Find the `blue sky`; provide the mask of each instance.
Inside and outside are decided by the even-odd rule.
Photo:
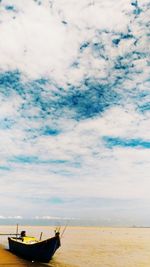
[[[146,210],[150,203],[150,197],[149,190],[150,186],[149,175],[150,159],[149,155],[150,143],[150,92],[149,1],[121,0],[84,0],[80,1],[74,0],[44,0],[38,1],[1,0],[0,6],[0,151],[0,218],[6,218],[10,216],[35,217],[87,218],[102,219],[113,223],[139,223],[142,216],[146,223],[150,222],[150,216],[147,216]]]

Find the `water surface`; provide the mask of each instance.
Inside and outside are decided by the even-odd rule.
[[[41,266],[56,267],[150,267],[150,228],[115,228],[93,227],[68,227],[65,232],[63,236],[61,241],[62,245],[59,249],[54,256],[52,261],[48,264],[32,263],[22,260],[17,257],[18,262],[17,266],[26,266],[30,267],[33,266],[43,267]],[[38,237],[40,236],[40,232],[43,231],[43,239],[53,235],[54,227],[44,227],[40,226],[36,227],[28,227],[20,227],[20,230],[26,230],[28,234]],[[0,232],[12,231],[16,226],[2,226]],[[7,248],[7,242],[6,237],[1,237],[1,241]],[[16,266],[11,264],[12,267]],[[9,266],[8,264],[4,266]]]

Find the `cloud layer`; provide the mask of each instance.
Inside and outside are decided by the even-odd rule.
[[[109,0],[105,1],[83,0],[81,4],[78,0],[40,1],[32,1],[7,0],[0,2],[0,118],[0,158],[1,216],[16,216],[16,209],[20,216],[81,217],[90,217],[91,213],[95,218],[99,218],[102,213],[107,218],[110,213],[110,219],[114,220],[112,211],[118,208],[119,203],[126,203],[127,212],[123,213],[127,218],[131,216],[130,204],[133,199],[137,203],[149,203],[149,187],[150,183],[148,178],[150,138],[149,132],[150,118],[150,82],[149,78],[150,70],[149,25],[149,1],[143,1]],[[106,203],[110,203],[110,209]]]

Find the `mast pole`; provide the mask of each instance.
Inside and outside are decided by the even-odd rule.
[[[16,230],[16,240],[18,236],[18,225],[17,223]]]

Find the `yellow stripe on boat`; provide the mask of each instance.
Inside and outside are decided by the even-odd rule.
[[[26,243],[34,243],[39,241],[34,237],[30,237],[26,236],[24,237],[23,238],[23,242]]]

